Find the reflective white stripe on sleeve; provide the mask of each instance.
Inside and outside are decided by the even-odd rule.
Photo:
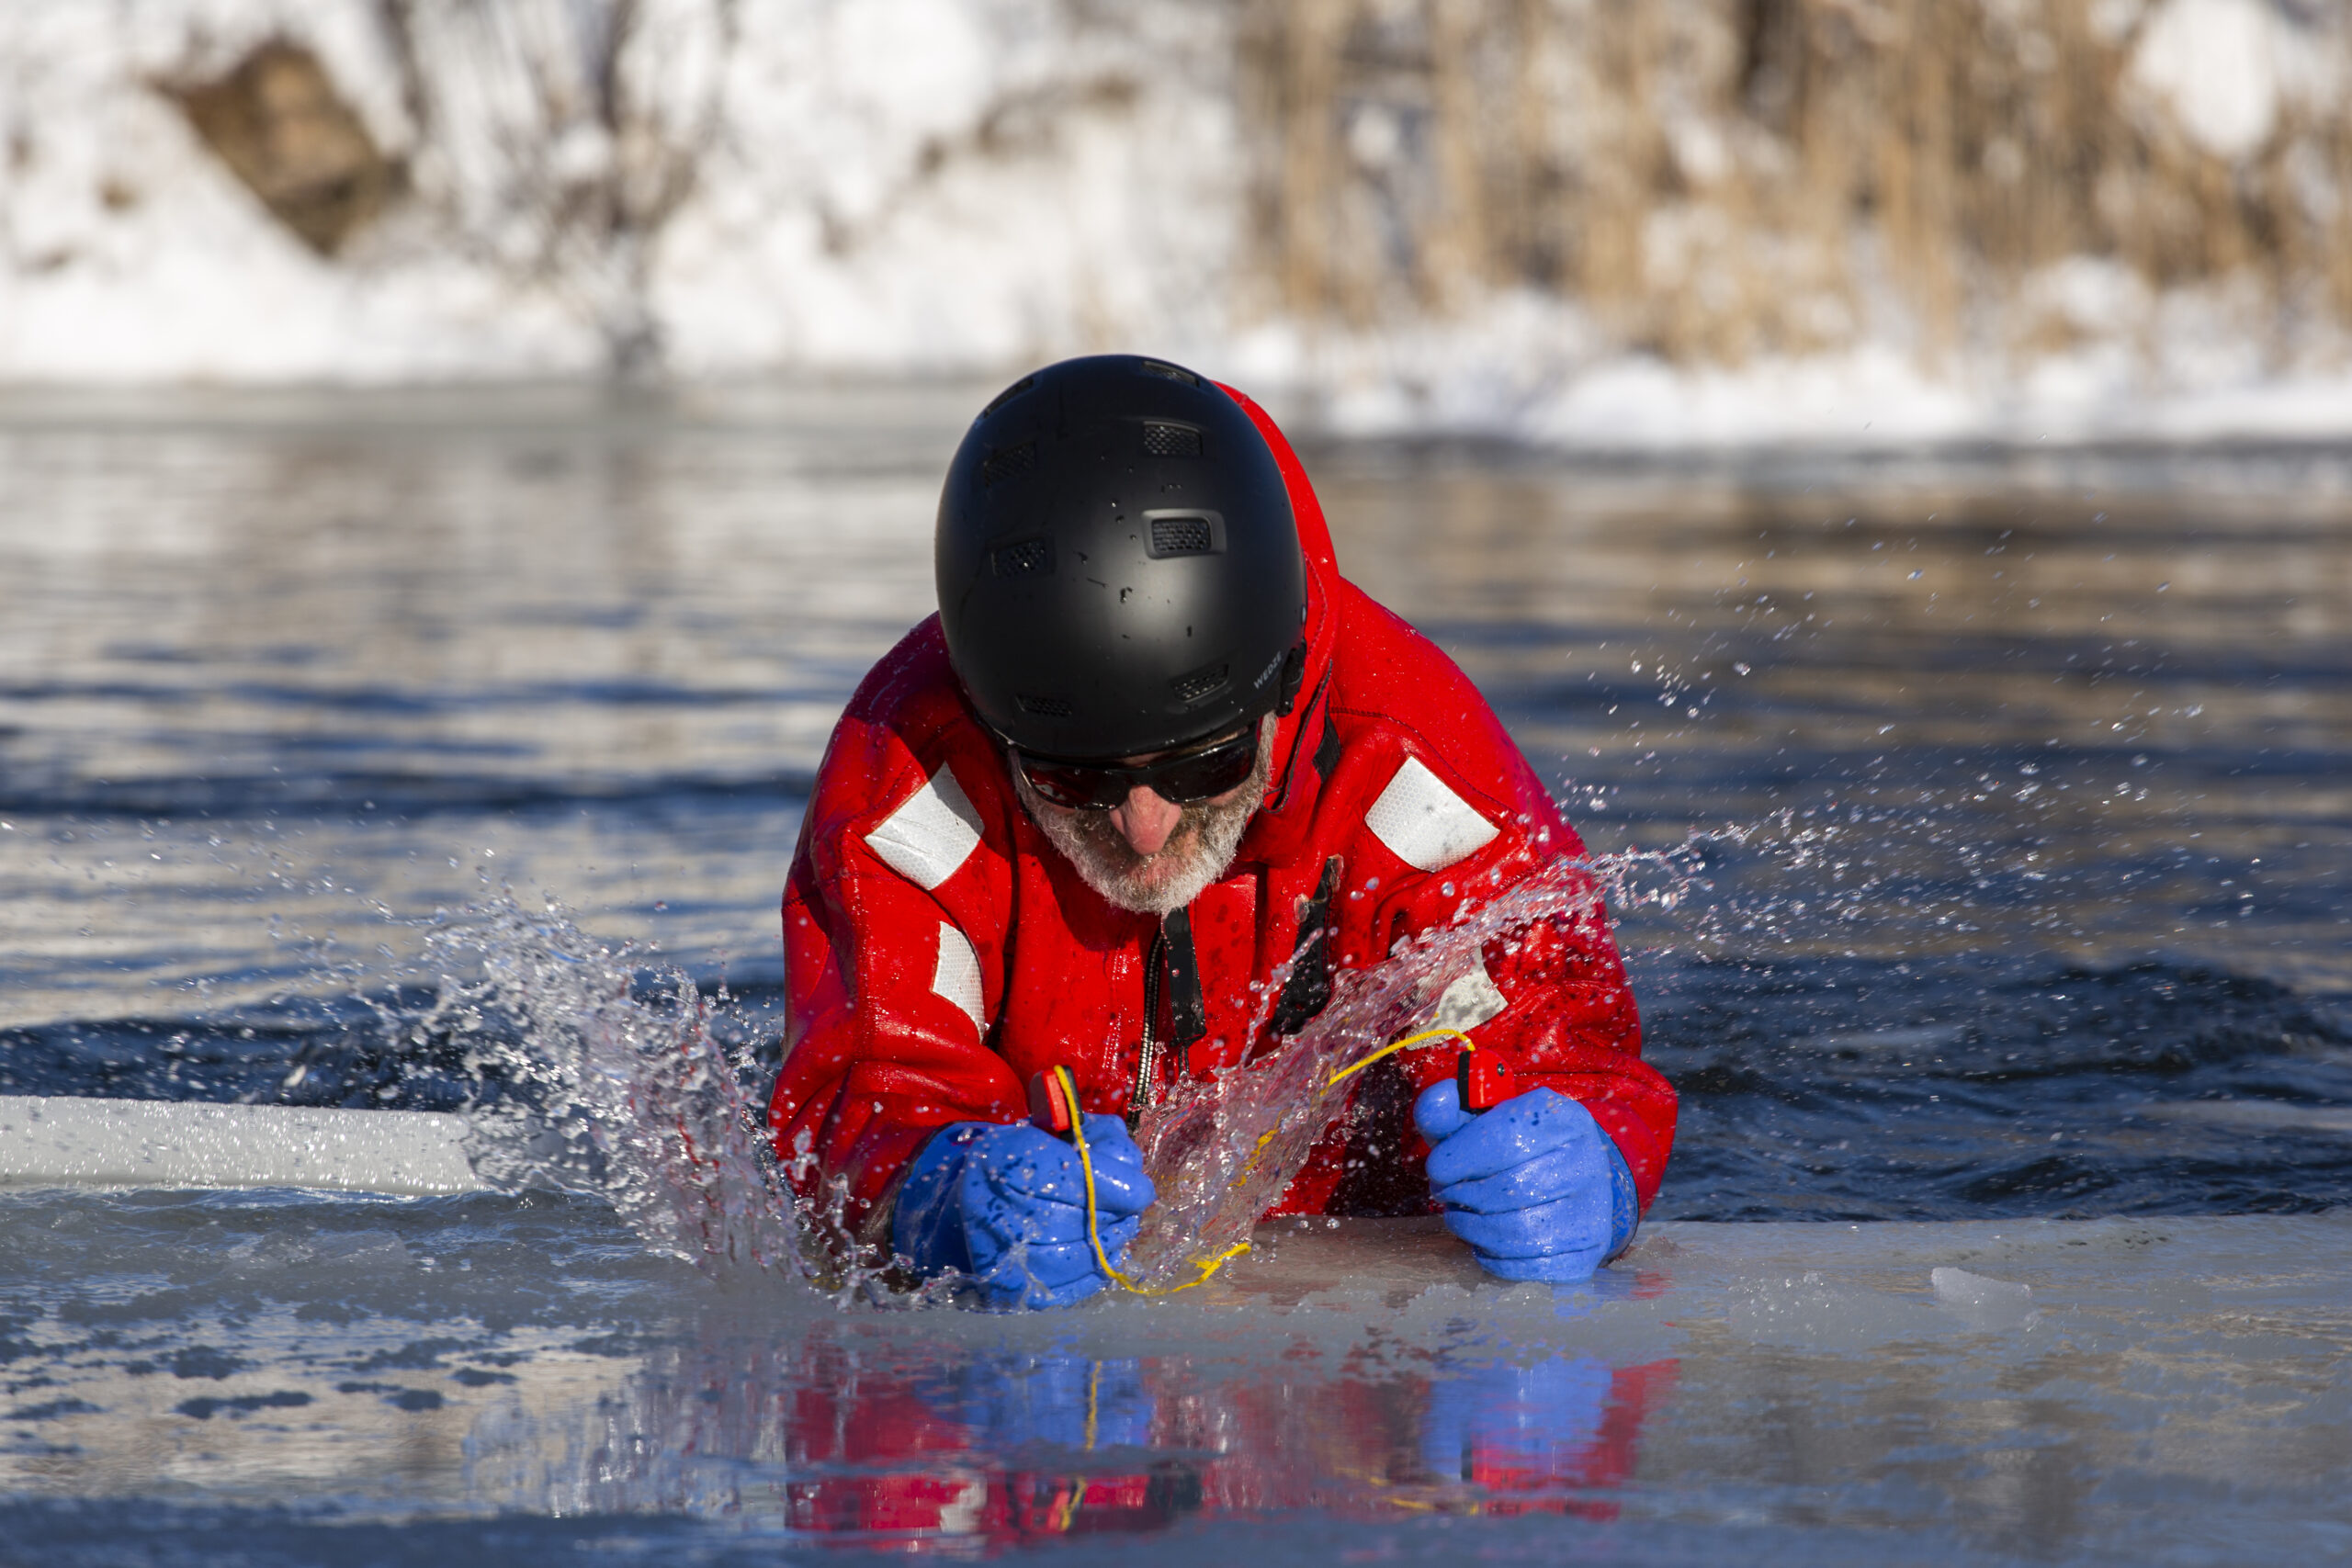
[[[1447,787],[1430,770],[1415,759],[1408,758],[1366,815],[1366,823],[1377,838],[1404,863],[1424,872],[1436,872],[1479,850],[1496,837],[1499,830]]]
[[[1482,958],[1477,966],[1451,984],[1441,997],[1430,1027],[1468,1031],[1504,1012],[1509,1003],[1487,970]]]
[[[980,818],[948,767],[943,764],[919,790],[865,837],[865,842],[883,862],[927,891],[937,888],[964,863],[982,839]]]
[[[985,1033],[984,998],[978,956],[968,939],[954,925],[944,922],[939,926],[937,956],[933,982],[933,991],[963,1010]]]

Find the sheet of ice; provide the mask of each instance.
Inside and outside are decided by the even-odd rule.
[[[447,1114],[314,1108],[0,1096],[0,1186],[110,1186],[159,1188],[291,1187],[418,1196],[484,1190],[466,1156],[462,1119]]]
[[[2030,1285],[1993,1278],[1953,1266],[1940,1266],[1930,1270],[1930,1283],[1938,1301],[1961,1312],[1977,1326],[1994,1326],[2021,1323],[2032,1314],[2032,1291]]]
[[[0,1427],[0,1516],[17,1562],[75,1562],[102,1520],[111,1561],[226,1556],[334,1559],[355,1524],[449,1560],[702,1560],[827,1541],[980,1553],[1052,1545],[1057,1562],[1198,1561],[1204,1551],[1439,1562],[1587,1546],[1637,1561],[2193,1562],[2324,1553],[2341,1530],[2340,1366],[2352,1326],[2352,1222],[2337,1216],[1911,1224],[1655,1224],[1623,1264],[1580,1288],[1489,1281],[1433,1221],[1284,1222],[1210,1287],[1155,1302],[1113,1297],[1059,1314],[847,1309],[799,1290],[700,1275],[650,1256],[594,1203],[483,1195],[392,1203],[277,1193],[0,1195],[0,1278],[15,1393]]]

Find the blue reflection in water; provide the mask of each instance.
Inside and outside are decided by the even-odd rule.
[[[955,1411],[973,1434],[974,1447],[989,1450],[1023,1449],[1039,1445],[1088,1451],[1122,1446],[1142,1448],[1151,1446],[1156,1401],[1139,1359],[1094,1359],[1062,1355],[1035,1357],[984,1357],[959,1370],[954,1396],[941,1404]]]
[[[1599,1439],[1604,1408],[1612,1386],[1611,1371],[1603,1363],[1587,1358],[1561,1358],[1526,1366],[1501,1365],[1437,1380],[1431,1388],[1419,1447],[1424,1468],[1434,1478],[1456,1470],[1463,1482],[1483,1482],[1498,1472],[1516,1476],[1558,1474],[1563,1467],[1571,1468]]]

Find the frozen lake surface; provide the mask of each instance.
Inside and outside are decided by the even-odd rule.
[[[1430,633],[1476,676],[1599,852],[1663,852],[1625,864],[1621,926],[1656,1059],[1685,1096],[1679,1151],[1640,1249],[1587,1291],[1489,1284],[1416,1221],[1283,1231],[1211,1290],[1028,1320],[846,1306],[757,1270],[701,1272],[655,1253],[577,1169],[568,1190],[421,1199],[123,1190],[0,1194],[0,1535],[24,1562],[381,1561],[772,1560],[829,1542],[989,1550],[1116,1531],[1057,1556],[1182,1561],[1231,1549],[1270,1559],[2257,1562],[2351,1540],[2342,1345],[2351,1276],[2352,942],[2352,452],[2297,448],[1566,464],[1500,449],[1307,446],[1347,571]],[[929,604],[929,525],[944,457],[988,388],[840,388],[631,398],[567,391],[0,400],[0,1093],[437,1111],[532,1104],[537,1088],[422,1020],[471,953],[558,964],[509,924],[486,950],[447,943],[500,888],[560,897],[620,972],[683,968],[756,1089],[777,1032],[775,907],[808,782],[851,684]],[[546,1043],[519,1023],[499,1043],[522,1062]]]
[[[71,1562],[582,1561],[774,1562],[791,1544],[930,1545],[963,1555],[1060,1540],[1053,1562],[1193,1562],[1230,1551],[1295,1562],[2256,1562],[2330,1558],[2352,1531],[2342,1369],[2352,1330],[2352,1223],[2333,1216],[1850,1224],[1665,1223],[1589,1289],[1489,1282],[1430,1220],[1285,1226],[1207,1289],[1159,1302],[1113,1301],[1054,1318],[835,1310],[803,1292],[720,1286],[652,1258],[597,1204],[536,1199],[371,1201],[286,1195],[47,1195],[2,1199],[14,1400],[0,1517],[16,1561]]]

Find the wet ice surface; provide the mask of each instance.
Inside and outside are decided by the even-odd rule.
[[[19,1196],[0,1201],[9,1378],[0,1526],[38,1561],[103,1540],[110,1561],[537,1561],[585,1540],[625,1560],[773,1561],[780,1542],[990,1548],[1062,1540],[1055,1561],[1191,1562],[1217,1550],[1445,1562],[1475,1550],[1504,1560],[2269,1562],[2336,1550],[2352,1521],[2338,1483],[2348,1453],[2339,1369],[2352,1332],[2352,1224],[2334,1216],[1869,1225],[1663,1224],[1589,1289],[1487,1282],[1430,1221],[1356,1221],[1275,1229],[1218,1284],[1163,1302],[1109,1301],[1049,1319],[833,1310],[804,1292],[710,1280],[653,1258],[594,1204],[488,1198],[373,1202],[277,1195]]]
[[[575,1540],[624,1557],[774,1560],[780,1541],[1028,1542],[1117,1530],[1121,1555],[1701,1560],[2253,1560],[2335,1546],[2352,1524],[2324,1480],[2346,1456],[2336,1360],[2352,1262],[2335,1208],[2352,1191],[2352,957],[2348,957],[2352,457],[2304,451],[1756,463],[1671,471],[1396,448],[1310,451],[1347,569],[1465,663],[1600,852],[1675,851],[1620,907],[1652,1055],[1683,1091],[1682,1137],[1656,1218],[1644,1244],[1631,1264],[1566,1297],[1479,1282],[1443,1239],[1389,1225],[1286,1234],[1211,1291],[1031,1321],[847,1309],[756,1269],[712,1279],[653,1254],[611,1205],[556,1192],[400,1202],[274,1194],[17,1194],[0,1198],[0,1426],[11,1549],[55,1561],[570,1559]],[[778,1028],[775,908],[806,786],[849,686],[926,604],[936,471],[982,389],[843,389],[615,403],[566,392],[10,405],[0,424],[0,1092],[424,1109],[529,1104],[537,1024],[505,1023],[503,1061],[437,1026],[433,916],[512,887],[560,895],[595,940],[650,943],[611,972],[679,963],[716,998],[707,1032],[757,1080]]]

